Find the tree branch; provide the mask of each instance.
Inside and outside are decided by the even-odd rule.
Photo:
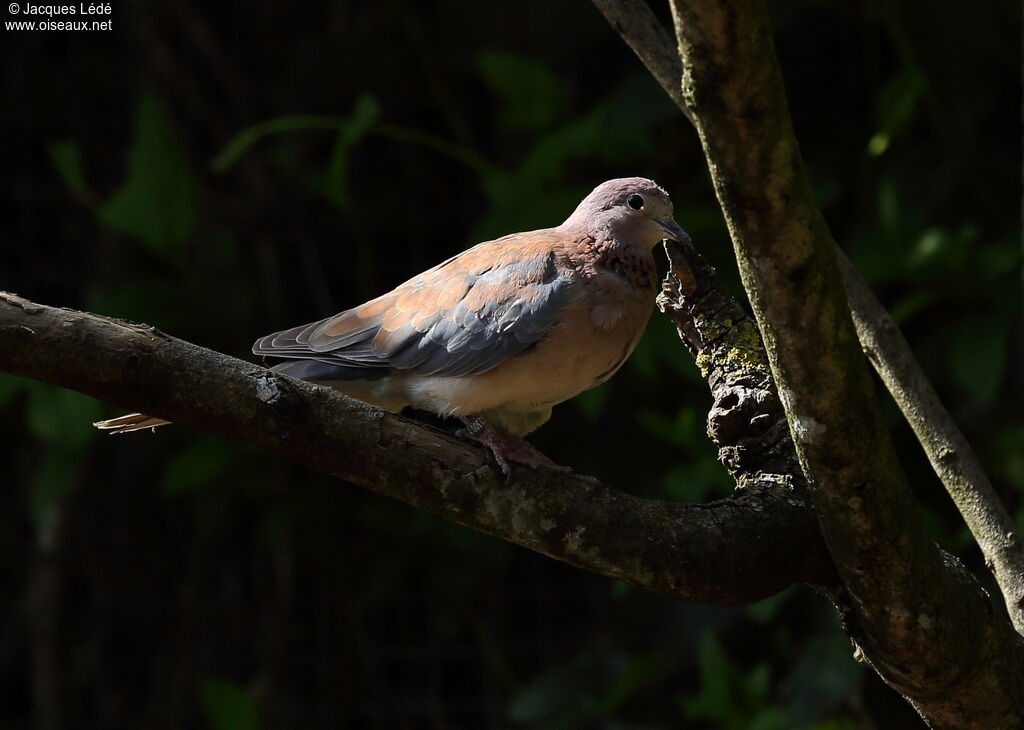
[[[736,252],[742,276],[758,322],[825,539],[848,596],[855,635],[864,654],[885,680],[909,698],[924,718],[940,727],[1024,727],[1024,679],[1017,673],[1024,662],[1024,641],[994,609],[978,584],[956,560],[933,545],[897,459],[873,395],[873,387],[859,347],[836,262],[835,245],[812,195],[794,135],[766,10],[762,1],[673,0],[672,6],[683,69],[682,93],[699,135]]]
[[[665,241],[669,270],[657,302],[660,309],[672,319],[682,340],[694,356],[703,375],[708,381],[715,402],[708,415],[708,434],[719,448],[719,459],[741,486],[752,480],[776,480],[793,485],[796,495],[807,496],[807,485],[790,437],[787,421],[771,374],[768,358],[755,323],[739,303],[720,287],[713,270],[698,254],[690,241]]]
[[[980,547],[1002,593],[1009,614],[1018,632],[1024,633],[1024,541],[981,467],[971,448],[938,398],[895,324],[878,302],[861,276],[840,251],[840,261],[850,309],[862,347],[918,436],[936,473],[953,499]],[[682,95],[682,64],[674,42],[643,0],[593,0],[596,5],[693,124],[693,119]]]
[[[745,604],[768,597],[793,584],[830,580],[830,568],[812,510],[791,484],[753,477],[732,497],[701,506],[643,499],[610,489],[590,479],[513,465],[512,479],[506,480],[485,449],[398,415],[352,400],[334,391],[274,373],[258,366],[173,338],[153,328],[80,312],[37,305],[11,294],[0,294],[0,370],[71,388],[124,408],[195,426],[377,492],[471,528],[494,535],[573,565],[673,597],[716,604]]]
[[[934,470],[945,486],[975,538],[1001,590],[1010,618],[1019,633],[1024,633],[1024,552],[1015,522],[1005,508],[966,439],[942,404],[895,322],[870,290],[846,256],[840,251],[839,264],[859,339],[866,354],[916,434]]]

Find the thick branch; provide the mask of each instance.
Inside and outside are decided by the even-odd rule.
[[[813,513],[789,485],[756,481],[733,497],[702,506],[640,499],[580,477],[513,466],[512,480],[506,481],[485,450],[422,424],[359,402],[342,395],[170,337],[153,328],[84,313],[38,305],[9,294],[0,294],[0,370],[71,388],[119,406],[201,428],[416,506],[452,521],[516,543],[565,562],[674,597],[717,604],[744,604],[770,596],[796,582],[814,582],[830,574]]]
[[[886,321],[888,314],[880,306],[861,276],[851,265],[842,265],[842,272],[852,313],[861,345],[920,439],[938,476],[954,500],[981,549],[1001,590],[1009,613],[1018,631],[1024,633],[1024,541],[992,487],[972,450],[939,400],[912,353],[899,333],[891,334]],[[593,0],[596,5],[689,119],[693,121],[682,95],[682,64],[674,42],[643,0]],[[918,397],[927,399],[928,407],[917,406]]]
[[[863,281],[850,261],[840,252],[839,263],[858,335],[865,352],[916,434],[926,453],[933,468],[944,484],[974,536],[1002,592],[1008,612],[1018,632],[1024,633],[1024,549],[1014,521],[1004,506],[965,438],[939,399],[895,322]]]
[[[750,297],[829,549],[849,597],[861,649],[883,677],[912,701],[925,718],[941,727],[1024,727],[1024,681],[1018,673],[1024,660],[1024,641],[995,611],[973,577],[932,543],[901,470],[877,406],[845,298],[832,239],[812,195],[792,128],[766,10],[760,0],[721,3],[714,0],[672,1],[683,68],[683,94],[702,143],[736,251],[745,287]]]

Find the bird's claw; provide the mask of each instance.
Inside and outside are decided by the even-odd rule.
[[[477,415],[461,419],[466,426],[456,432],[458,436],[482,443],[489,448],[506,479],[511,479],[511,461],[536,469],[541,468],[551,469],[565,473],[572,473],[572,468],[557,464],[536,448],[521,438],[502,435],[487,426],[486,422]]]

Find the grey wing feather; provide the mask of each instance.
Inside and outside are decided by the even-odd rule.
[[[252,348],[255,354],[283,360],[275,369],[307,379],[337,380],[378,378],[397,370],[426,375],[460,376],[485,372],[540,342],[558,322],[561,314],[579,289],[571,269],[559,267],[554,253],[533,258],[499,257],[496,263],[480,265],[481,247],[504,243],[502,253],[515,253],[518,235],[480,245],[415,278],[376,300],[326,319],[273,334],[260,339]]]

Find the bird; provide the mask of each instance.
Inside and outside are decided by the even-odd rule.
[[[522,438],[549,420],[554,406],[604,382],[616,373],[634,350],[653,311],[659,286],[653,248],[664,239],[684,240],[686,235],[673,217],[673,204],[667,192],[650,179],[636,177],[607,180],[586,196],[564,222],[555,227],[512,234],[475,245],[368,302],[326,318],[264,336],[256,341],[251,352],[270,361],[273,371],[326,386],[395,413],[407,407],[463,421],[459,434],[489,446],[501,470],[508,476],[511,462],[561,468]],[[100,429],[121,433],[164,425],[167,421],[136,414],[94,423]]]

